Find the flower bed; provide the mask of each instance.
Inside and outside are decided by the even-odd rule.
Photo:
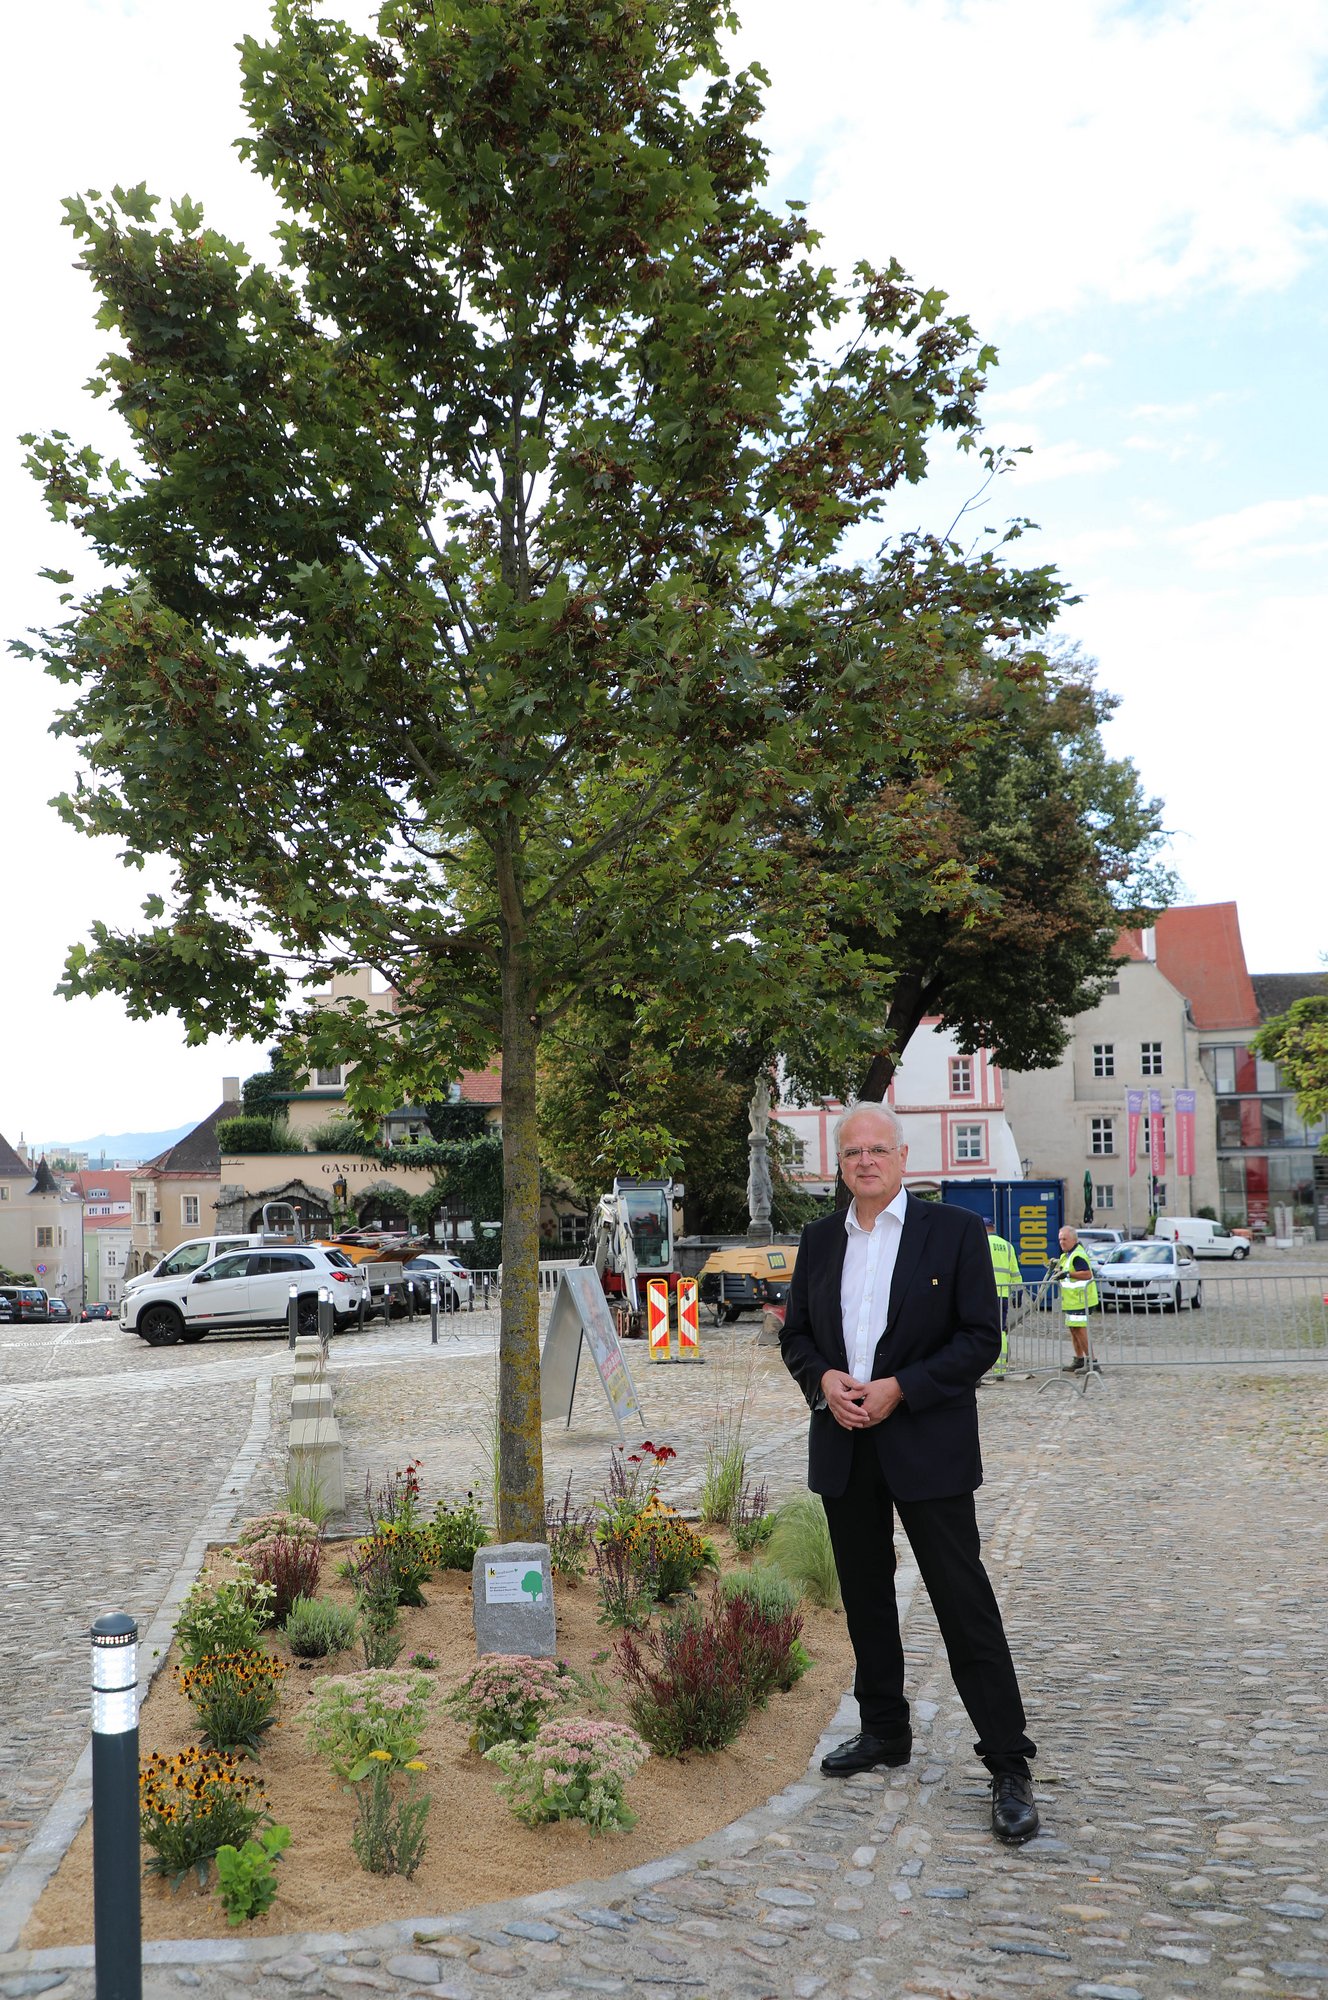
[[[502,1773],[471,1748],[473,1724],[442,1700],[475,1666],[470,1577],[452,1570],[424,1582],[425,1605],[400,1611],[401,1671],[421,1653],[436,1657],[435,1694],[421,1741],[422,1787],[434,1795],[433,1837],[413,1878],[366,1874],[351,1852],[357,1802],[307,1742],[306,1715],[320,1680],[356,1672],[363,1664],[357,1651],[315,1660],[295,1658],[280,1633],[267,1633],[262,1643],[289,1668],[280,1682],[276,1722],[262,1735],[260,1755],[245,1766],[263,1780],[272,1819],[291,1828],[292,1842],[280,1859],[276,1900],[269,1911],[242,1928],[245,1936],[354,1929],[390,1919],[430,1916],[636,1867],[716,1830],[800,1776],[852,1673],[843,1616],[804,1605],[802,1639],[813,1664],[788,1692],[774,1692],[729,1749],[678,1759],[653,1755],[626,1785],[626,1802],[637,1817],[632,1828],[596,1834],[575,1819],[528,1826],[517,1820],[496,1789]],[[610,1687],[614,1700],[597,1719],[625,1725],[631,1722],[613,1654],[614,1633],[597,1620],[598,1596],[589,1578],[573,1588],[555,1581],[559,1650],[568,1665]],[[33,1948],[89,1942],[91,1934],[91,1829],[85,1825],[31,1918],[22,1941]],[[144,1878],[143,1925],[148,1939],[223,1937],[229,1930],[218,1896],[189,1876],[175,1892],[155,1877]],[[178,1663],[174,1647],[145,1704],[140,1725],[142,1753],[172,1754],[199,1737],[194,1715],[170,1668]],[[349,1604],[350,1584],[336,1575],[343,1549],[328,1549],[321,1594]],[[735,1554],[723,1535],[716,1537],[722,1568],[733,1568]],[[230,1556],[219,1551],[209,1560],[213,1574],[227,1574]],[[708,1575],[697,1585],[700,1604],[707,1604],[715,1584]],[[576,1711],[576,1704],[550,1712],[560,1722]]]

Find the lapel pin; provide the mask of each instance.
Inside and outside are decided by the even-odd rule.
[[[939,1286],[939,1278],[933,1277],[931,1281],[933,1287]]]

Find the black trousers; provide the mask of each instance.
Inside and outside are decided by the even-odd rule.
[[[864,1732],[890,1739],[909,1726],[909,1707],[904,1692],[904,1659],[895,1593],[894,1514],[898,1513],[935,1611],[956,1688],[979,1735],[974,1750],[994,1774],[1025,1773],[1036,1748],[1026,1734],[1024,1709],[998,1605],[981,1557],[973,1493],[922,1501],[900,1501],[888,1488],[870,1431],[855,1435],[851,1476],[845,1495],[824,1501],[856,1664],[855,1687]]]

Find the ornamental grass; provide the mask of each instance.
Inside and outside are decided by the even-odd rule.
[[[224,1844],[238,1846],[269,1816],[262,1779],[245,1772],[240,1756],[191,1746],[168,1758],[155,1750],[141,1767],[139,1779],[140,1821],[143,1843],[151,1852],[146,1866],[153,1872],[176,1880],[193,1867],[204,1880],[208,1863]]]
[[[195,1666],[175,1669],[177,1682],[193,1708],[204,1744],[217,1751],[241,1749],[257,1752],[262,1734],[275,1719],[280,1697],[280,1683],[288,1671],[284,1662],[261,1650],[251,1648],[224,1655],[209,1656]]]
[[[311,1599],[316,1596],[321,1575],[322,1559],[321,1537],[316,1533],[313,1537],[277,1531],[247,1544],[246,1557],[258,1581],[269,1586],[272,1594],[267,1613],[269,1625],[283,1624],[297,1598]]]

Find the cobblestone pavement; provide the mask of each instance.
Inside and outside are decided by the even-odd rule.
[[[1090,2000],[1170,2000],[1177,1995],[1328,1994],[1328,1616],[1325,1591],[1328,1374],[1118,1373],[1090,1398],[1018,1381],[982,1392],[988,1479],[978,1504],[1037,1740],[1043,1835],[1020,1851],[998,1848],[987,1831],[987,1793],[923,1593],[915,1594],[906,1629],[918,1745],[909,1769],[834,1785],[813,1772],[766,1808],[672,1861],[517,1904],[346,1937],[148,1948],[148,2000],[198,1988],[201,2000],[307,1993],[567,2000],[586,1992],[744,2000],[857,2000],[1071,1994]],[[394,1328],[338,1348],[337,1400],[357,1467],[375,1474],[420,1456],[428,1490],[475,1477],[484,1464],[493,1350],[483,1328],[467,1329],[460,1342],[420,1352],[417,1334]],[[705,1371],[649,1371],[633,1357],[650,1431],[680,1448],[680,1499],[717,1408],[747,1392],[749,1429],[778,1488],[800,1476],[802,1417],[776,1358],[745,1340],[729,1365],[717,1349]],[[224,1403],[231,1431],[191,1487],[196,1497],[255,1427],[252,1404],[261,1362],[218,1349],[172,1370],[175,1403],[156,1401],[140,1450],[176,1405],[216,1426]],[[547,1431],[551,1491],[569,1469],[580,1486],[597,1482],[609,1433],[594,1382],[581,1388],[572,1432]],[[0,1996],[92,1994],[87,1951],[0,1957]],[[145,1604],[151,1531],[127,1533],[126,1508],[118,1532]],[[242,1512],[277,1472],[272,1448],[258,1451]]]

